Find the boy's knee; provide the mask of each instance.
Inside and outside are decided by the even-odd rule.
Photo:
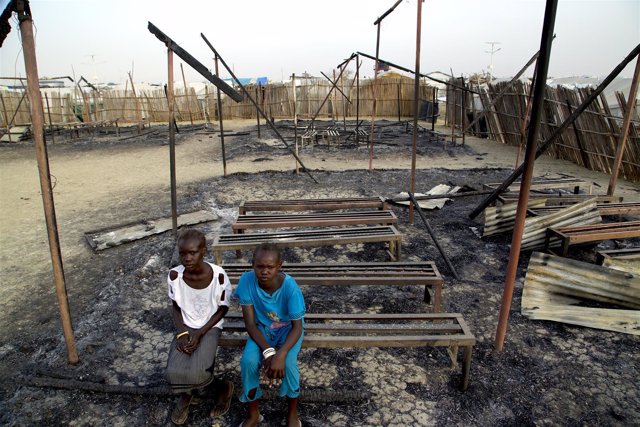
[[[260,360],[259,356],[258,356],[243,354],[240,361],[241,369],[257,369],[261,361]]]

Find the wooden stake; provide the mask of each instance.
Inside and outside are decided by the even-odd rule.
[[[295,151],[297,157],[298,155],[298,147],[297,124],[297,94],[296,96],[297,88],[296,90],[295,72],[292,76],[293,103],[294,128],[294,135]],[[296,159],[295,166],[295,173],[299,175],[299,164]]]
[[[54,135],[51,117],[51,113],[48,96],[46,92],[45,95],[47,110],[49,122],[49,126],[51,133],[51,138],[53,144],[54,142]]]
[[[615,191],[620,167],[621,166],[631,121],[635,110],[636,102],[636,98],[638,87],[638,83],[640,75],[640,54],[637,60],[631,87],[624,116],[622,129],[621,130],[614,163],[607,192],[607,195],[613,195]]]
[[[220,130],[221,148],[222,152],[223,168],[223,176],[226,178],[227,174],[226,155],[224,139],[224,131],[223,120],[222,107],[221,92],[220,88],[216,87],[217,95],[217,103],[218,115]],[[218,60],[218,56],[215,54],[215,76],[219,78]]]
[[[180,65],[183,82],[185,93],[187,105],[188,112],[191,126],[193,126],[193,121],[192,112],[190,106],[190,102],[188,89],[184,73],[183,66],[182,62],[181,61]]]

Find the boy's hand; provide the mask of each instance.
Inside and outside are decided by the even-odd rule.
[[[266,362],[268,362],[265,366],[267,369],[266,373],[269,378],[276,379],[280,379],[284,378],[285,359],[285,355],[280,352],[276,352],[276,354],[270,357]]]

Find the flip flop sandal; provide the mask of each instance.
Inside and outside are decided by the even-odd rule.
[[[259,424],[264,421],[264,417],[261,413],[259,416],[258,424]],[[238,427],[242,427],[244,423],[245,420],[243,420],[238,426]]]
[[[232,382],[227,380],[225,382],[229,388],[230,385],[229,398],[225,401],[224,406],[224,407],[221,412],[214,414],[214,411],[221,406],[220,404],[216,404],[212,410],[211,411],[210,416],[215,417],[219,417],[223,416],[229,411],[231,402],[233,398],[234,394],[234,385]]]
[[[177,403],[171,414],[171,421],[177,425],[181,425],[185,423],[188,418],[189,412],[189,407],[194,396],[191,396],[187,404],[181,408]]]

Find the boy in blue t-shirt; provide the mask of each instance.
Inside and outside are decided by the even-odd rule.
[[[249,335],[241,360],[242,394],[239,400],[248,403],[249,413],[248,418],[239,426],[250,427],[254,426],[263,419],[259,412],[258,399],[263,395],[260,386],[260,370],[262,365],[263,375],[272,380],[281,381],[279,395],[288,397],[288,426],[301,426],[297,411],[299,391],[299,372],[297,364],[297,358],[303,339],[303,320],[305,313],[304,299],[300,288],[292,277],[280,271],[282,264],[282,256],[278,247],[270,242],[257,246],[253,256],[253,270],[243,273],[239,280],[235,295],[240,301],[246,328]]]

